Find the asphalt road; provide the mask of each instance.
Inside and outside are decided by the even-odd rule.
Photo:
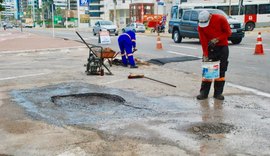
[[[229,60],[229,65],[226,78],[227,82],[231,85],[239,87],[246,90],[253,91],[254,93],[265,94],[270,97],[270,85],[267,83],[270,79],[270,64],[267,62],[270,62],[270,54],[269,56],[270,48],[270,31],[267,29],[263,29],[262,32],[264,55],[254,55],[254,53],[258,31],[262,31],[258,29],[252,32],[247,32],[243,41],[238,45],[229,44],[230,53]],[[198,39],[183,39],[182,43],[174,43],[168,34],[161,34],[161,41],[163,46],[163,50],[156,50],[156,46],[157,34],[146,34],[138,33],[137,36],[137,41],[138,53],[145,54],[145,58],[140,58],[146,60],[154,58],[164,58],[184,56],[190,56],[201,57],[202,53],[200,45]],[[64,38],[81,41],[79,37],[76,35],[75,31],[79,32],[87,42],[94,44],[98,44],[98,37],[93,35],[90,29],[81,30],[71,29],[67,30],[63,29],[55,29],[54,34],[55,37]],[[200,67],[200,61],[193,61],[189,62],[173,63],[173,66],[168,67],[178,69],[185,72],[189,72],[197,74],[201,74]],[[28,31],[33,33],[51,36],[53,35],[52,29],[24,29],[24,31]],[[105,47],[108,46],[118,51],[117,36],[111,36],[111,45],[104,45]]]
[[[253,65],[244,61],[253,58],[267,60],[268,54],[257,56],[253,55],[252,45],[245,45],[246,40],[240,46],[231,46],[230,67],[228,72],[226,88],[224,94],[226,99],[222,101],[213,99],[213,88],[207,100],[198,101],[195,97],[198,93],[200,84],[200,70],[201,60],[169,63],[162,66],[152,65],[141,65],[136,69],[125,68],[113,65],[111,68],[114,75],[97,76],[93,75],[86,76],[84,64],[88,56],[88,50],[81,44],[64,40],[56,40],[39,35],[38,40],[34,40],[28,33],[10,33],[6,32],[3,36],[10,39],[11,42],[6,42],[4,37],[0,48],[12,42],[20,44],[20,39],[24,40],[22,44],[37,45],[41,43],[46,49],[28,52],[20,51],[3,51],[0,58],[1,67],[0,100],[0,155],[121,155],[214,155],[269,155],[270,151],[269,144],[270,136],[269,132],[270,118],[269,98],[257,95],[261,89],[254,90],[247,86],[250,82],[245,82],[247,91],[228,86],[233,84],[240,85],[237,81],[244,82],[237,77],[249,78],[253,80],[258,79],[258,75],[247,77],[249,73],[242,66]],[[174,58],[185,55],[202,56],[198,40],[185,39],[182,44],[174,44],[171,39],[162,35],[163,50],[156,50],[156,36],[149,34],[138,34],[138,50],[134,56],[146,60],[157,58]],[[127,75],[131,73],[142,73],[147,76],[178,86],[172,87],[146,79],[128,79]],[[80,41],[74,30],[66,31],[57,29],[54,36]],[[79,30],[80,34],[90,43],[97,44],[97,38],[87,31]],[[52,35],[51,30],[33,29],[23,30],[45,35]],[[117,37],[112,36],[112,44],[103,46],[109,46],[117,50]],[[48,50],[49,46],[56,45],[61,43],[61,49],[54,49]],[[115,95],[126,100],[126,102],[115,102]],[[252,36],[256,37],[256,32],[247,35],[250,39],[249,43],[253,41]],[[264,64],[254,61],[257,69]],[[70,49],[71,44],[76,45],[76,49]],[[267,81],[263,80],[264,86],[267,89]],[[102,98],[101,94],[112,98]],[[236,48],[242,46],[243,51]],[[269,93],[265,92],[265,96],[269,97]],[[27,39],[20,38],[19,34]],[[254,86],[261,84],[256,82]]]

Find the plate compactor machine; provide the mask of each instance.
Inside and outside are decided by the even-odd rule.
[[[118,53],[115,52],[109,48],[105,48],[91,44],[86,43],[85,41],[77,31],[76,32],[76,33],[87,47],[89,48],[89,56],[87,60],[87,64],[85,64],[86,67],[86,71],[85,71],[87,75],[104,75],[104,71],[103,66],[109,73],[107,74],[112,75],[112,73],[109,69],[104,63],[104,60],[107,59],[111,67],[112,63],[112,60]]]

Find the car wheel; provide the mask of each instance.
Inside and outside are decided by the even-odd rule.
[[[251,22],[247,22],[249,23],[246,23],[245,28],[246,31],[253,31],[255,27],[255,23]]]
[[[231,42],[234,44],[240,44],[242,40],[242,38],[233,38],[235,39],[231,39]]]
[[[118,36],[118,33],[116,33],[115,36]]]
[[[174,30],[173,33],[173,39],[175,43],[180,43],[182,40],[182,38],[179,32],[179,30]]]

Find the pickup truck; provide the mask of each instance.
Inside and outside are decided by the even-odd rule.
[[[199,13],[203,10],[206,10],[213,14],[220,14],[224,15],[227,19],[230,25],[230,27],[232,31],[232,35],[228,38],[233,44],[237,44],[241,43],[242,39],[245,35],[244,31],[243,24],[227,15],[226,13],[221,10],[217,9],[182,9],[177,11],[173,12],[172,13],[172,17],[170,21],[169,22],[169,27],[168,32],[173,34],[172,35],[172,39],[173,39],[175,43],[180,43],[182,40],[182,38],[199,38],[198,31],[198,17]]]

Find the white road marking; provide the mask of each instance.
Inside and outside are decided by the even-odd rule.
[[[168,51],[166,52],[171,53],[184,56],[189,56],[194,57],[201,58],[203,57],[200,57],[193,55],[186,54],[172,51]]]
[[[237,47],[231,47],[234,48],[246,49],[251,50],[255,50],[255,45],[253,48],[247,47],[235,46]],[[270,51],[270,49],[267,49],[263,48],[264,51]]]
[[[256,89],[251,88],[242,86],[236,84],[230,83],[228,83],[228,86],[234,87],[239,89],[242,90],[251,92],[255,94],[256,95],[258,95],[270,98],[270,94],[265,92],[260,91]]]
[[[193,49],[197,49],[199,48],[187,46],[183,46],[171,44],[170,46],[175,47],[182,48]]]
[[[25,75],[10,77],[4,78],[0,78],[0,81],[8,80],[22,78],[27,77],[31,77],[43,75],[47,74],[49,73],[40,73],[36,74],[33,74]]]
[[[241,90],[248,91],[254,93],[256,95],[258,95],[270,98],[270,94],[265,92],[260,91],[256,89],[250,88],[243,86],[231,83],[228,83],[229,86],[237,88]],[[171,51],[166,51],[169,53],[178,54],[176,55],[190,56],[200,58],[202,57],[199,57],[192,55],[185,54],[177,52]]]
[[[101,85],[105,85],[119,82],[127,80],[128,79],[118,79],[118,80],[106,82],[105,83],[101,83]]]

